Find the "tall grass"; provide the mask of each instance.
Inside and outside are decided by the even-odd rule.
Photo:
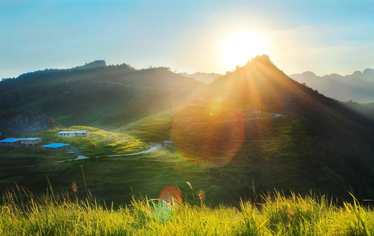
[[[242,201],[239,208],[224,206],[213,208],[206,206],[202,200],[193,204],[189,203],[173,204],[161,201],[148,200],[147,198],[139,199],[134,198],[131,204],[114,209],[112,205],[99,205],[89,193],[85,200],[80,200],[72,193],[53,194],[52,188],[42,197],[36,198],[19,188],[15,191],[9,191],[4,194],[4,201],[0,208],[0,235],[157,235],[374,235],[374,214],[372,208],[361,206],[355,198],[352,203],[345,202],[343,206],[339,207],[324,196],[308,196],[304,197],[293,194],[288,197],[279,192],[262,197],[262,203],[246,202]]]

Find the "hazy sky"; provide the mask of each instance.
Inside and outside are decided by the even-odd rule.
[[[9,77],[17,77],[20,73],[48,68],[64,68],[76,66],[98,59],[105,59],[108,65],[126,63],[136,68],[146,68],[150,66],[166,66],[179,72],[213,72],[224,73],[235,68],[225,60],[224,46],[225,38],[239,32],[255,32],[266,38],[267,44],[265,52],[278,67],[288,74],[306,71],[312,71],[319,75],[330,73],[350,74],[354,71],[374,67],[374,0],[365,1],[325,0],[318,1],[294,0],[229,1],[207,0],[174,1],[170,0],[131,0],[111,1],[81,0],[40,1],[0,0],[0,78]],[[254,55],[247,55],[249,60]]]

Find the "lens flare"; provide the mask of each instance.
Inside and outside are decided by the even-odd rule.
[[[224,165],[230,162],[242,145],[244,138],[244,129],[243,118],[241,109],[239,109],[232,103],[220,97],[219,99],[216,98],[200,100],[197,99],[184,106],[175,114],[172,125],[171,136],[174,145],[182,158],[202,168],[209,168]]]
[[[182,201],[182,196],[181,192],[178,187],[172,186],[168,186],[164,188],[163,188],[160,193],[159,196],[160,200],[166,202],[173,204],[179,205]]]

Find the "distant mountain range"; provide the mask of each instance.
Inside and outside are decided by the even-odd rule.
[[[367,69],[362,72],[360,71],[355,71],[353,74],[344,76],[337,74],[333,74],[321,76],[318,76],[312,72],[308,71],[301,74],[294,74],[288,75],[293,79],[301,83],[305,83],[309,87],[325,95],[336,99],[342,101],[347,101],[351,100],[357,102],[365,103],[370,102],[374,102],[374,69]]]
[[[199,81],[201,81],[205,83],[210,83],[212,82],[220,76],[221,76],[221,74],[213,73],[207,73],[197,72],[193,74],[183,73],[179,73],[182,75],[186,77],[190,77],[195,79]]]

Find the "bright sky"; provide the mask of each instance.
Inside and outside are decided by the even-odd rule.
[[[355,71],[374,67],[374,1],[318,0],[314,1],[300,0],[223,1],[219,0],[133,0],[110,1],[86,0],[46,0],[42,1],[18,0],[0,0],[0,78],[16,77],[21,73],[49,68],[68,68],[102,58],[109,64],[119,64],[126,63],[136,68],[146,68],[150,66],[166,66],[179,72],[211,72],[224,73],[235,68],[236,63],[242,65],[256,54],[266,53],[277,66],[287,74],[312,71],[319,75],[331,73],[350,74]]]

